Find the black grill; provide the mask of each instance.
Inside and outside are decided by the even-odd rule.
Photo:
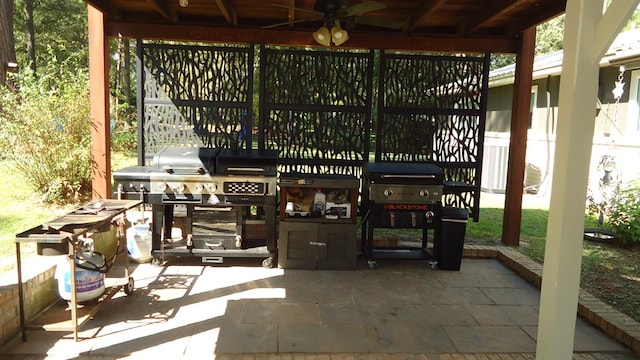
[[[441,199],[443,192],[443,184],[444,174],[441,168],[432,164],[398,163],[367,163],[363,170],[363,194],[362,198],[364,214],[362,225],[362,236],[363,252],[371,262],[377,259],[421,259],[434,260],[428,246],[428,234],[430,230],[434,229],[441,216]],[[398,229],[417,229],[422,230],[422,238],[419,245],[406,246],[401,244],[391,247],[378,246],[374,239],[374,232],[375,228]]]

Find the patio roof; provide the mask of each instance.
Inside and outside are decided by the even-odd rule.
[[[593,108],[585,105],[584,100],[596,98],[598,62],[639,4],[640,0],[613,0],[609,1],[599,0],[405,0],[401,1],[379,1],[386,7],[366,14],[372,24],[378,21],[404,21],[402,28],[364,27],[365,20],[360,20],[353,29],[345,25],[350,38],[342,47],[463,53],[469,52],[516,53],[517,64],[511,130],[511,140],[503,238],[519,238],[526,138],[529,113],[529,103],[535,40],[535,26],[566,11],[564,39],[563,79],[560,91],[557,142],[543,277],[541,297],[536,355],[538,359],[565,359],[571,357],[578,298],[582,237],[590,149],[594,123]],[[310,33],[323,22],[301,22],[312,8],[313,0],[272,0],[268,2],[242,0],[84,0],[90,5],[88,13],[92,136],[94,167],[93,191],[96,198],[108,197],[111,192],[110,177],[109,97],[108,80],[109,47],[106,37],[113,36],[154,39],[253,43],[261,44],[317,46]],[[264,27],[282,21],[290,23],[282,28]]]
[[[326,16],[313,11],[316,3],[333,3],[337,0],[85,0],[92,10],[89,15],[90,53],[94,54],[92,104],[95,127],[93,156],[96,161],[94,172],[94,197],[109,197],[111,193],[109,145],[108,132],[104,128],[108,122],[108,85],[104,76],[108,73],[108,46],[104,37],[117,37],[197,42],[244,43],[298,46],[320,46],[313,38],[312,33],[322,26]],[[515,53],[521,65],[519,71],[523,80],[519,85],[512,117],[512,137],[526,140],[526,127],[518,124],[528,124],[531,64],[535,39],[535,26],[565,12],[567,0],[407,0],[399,1],[385,0],[373,1],[351,0],[344,2],[350,16],[338,16],[342,26],[349,32],[349,39],[339,48],[375,49],[456,53]],[[508,198],[505,205],[507,215],[504,222],[503,242],[512,245],[519,244],[522,189],[520,185],[524,179],[525,141],[518,141],[511,148],[509,171]]]
[[[342,26],[349,34],[349,40],[340,47],[439,51],[513,53],[517,51],[518,40],[524,30],[562,14],[565,10],[566,0],[413,0],[393,1],[389,0],[367,1],[350,0],[346,2],[349,16],[338,16]],[[237,42],[284,45],[318,46],[311,33],[323,25],[325,16],[320,12],[314,11],[314,3],[334,3],[329,0],[150,0],[85,0],[104,14],[107,35],[137,38],[175,40]]]
[[[600,61],[600,67],[605,67],[625,65],[630,65],[634,68],[640,67],[640,29],[633,29],[619,34],[609,48],[605,55]],[[534,60],[534,65],[532,77],[535,80],[544,78],[548,76],[559,76],[562,70],[563,50],[553,52],[537,56]],[[491,71],[489,75],[489,86],[491,87],[512,84],[514,80],[516,65],[512,64],[507,66],[497,69]]]

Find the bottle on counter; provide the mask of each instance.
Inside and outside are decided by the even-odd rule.
[[[322,193],[322,189],[318,188],[316,194],[315,192],[314,199],[313,212],[322,216],[324,215],[326,206],[326,194]]]

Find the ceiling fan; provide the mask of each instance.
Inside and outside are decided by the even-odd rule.
[[[385,5],[376,1],[363,1],[350,6],[346,0],[316,0],[313,10],[294,7],[293,9],[297,11],[306,12],[314,14],[316,18],[310,19],[304,19],[293,21],[295,23],[323,20],[324,24],[318,30],[313,33],[313,37],[319,44],[328,46],[332,43],[336,45],[342,45],[348,38],[348,33],[340,27],[340,22],[348,23],[353,26],[357,23],[373,26],[395,29],[401,29],[405,26],[404,22],[364,16],[363,15],[369,12],[384,9]],[[286,25],[290,25],[290,22],[285,22],[262,27],[265,28],[272,28]],[[277,4],[272,5],[291,9],[291,7]]]

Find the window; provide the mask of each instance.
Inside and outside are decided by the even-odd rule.
[[[536,116],[537,97],[538,93],[538,87],[539,86],[535,85],[531,87],[530,108],[530,114],[529,129],[532,129]]]
[[[628,107],[628,119],[627,123],[628,123],[627,129],[631,131],[640,131],[640,88],[640,70],[635,70],[631,72],[630,89]]]

